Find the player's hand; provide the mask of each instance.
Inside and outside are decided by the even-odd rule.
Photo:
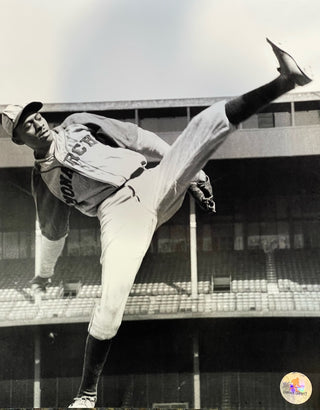
[[[209,213],[215,213],[216,211],[215,202],[213,198],[213,191],[212,186],[210,180],[208,176],[206,176],[206,181],[202,182],[192,182],[190,185],[188,190],[191,195],[195,198],[196,202],[200,207],[200,208]]]
[[[42,292],[45,293],[47,289],[47,286],[50,284],[51,280],[52,279],[47,278],[43,278],[39,276],[35,276],[29,283],[30,283],[31,292],[34,294],[38,292]]]

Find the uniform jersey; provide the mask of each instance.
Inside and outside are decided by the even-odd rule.
[[[145,166],[148,160],[159,162],[170,146],[155,134],[139,127],[129,122],[124,122],[89,113],[77,113],[67,117],[60,126],[54,128],[53,132],[55,143],[51,146],[48,158],[36,159],[32,177],[32,189],[42,234],[52,240],[57,240],[67,234],[68,230],[70,207],[75,207],[88,216],[95,216],[100,203],[114,192],[140,168]],[[112,159],[112,153],[121,161],[124,168],[120,168]],[[64,138],[68,138],[65,147],[63,144]],[[56,153],[60,161],[55,157]],[[103,158],[101,151],[105,154]]]
[[[89,127],[81,124],[72,124],[65,127],[58,127],[52,131],[53,139],[49,153],[44,159],[36,160],[36,164],[43,180],[53,195],[68,205],[73,206],[88,216],[96,216],[97,206],[105,199],[128,181],[139,169],[143,169],[147,165],[147,160],[142,154],[125,148],[108,146],[95,139]]]

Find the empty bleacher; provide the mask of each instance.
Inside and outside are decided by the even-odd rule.
[[[191,296],[190,262],[188,254],[184,253],[153,254],[149,252],[143,262],[131,291],[124,314],[128,317],[148,315],[220,315],[289,314],[293,312],[300,314],[316,314],[320,309],[320,257],[318,249],[274,250],[273,258],[268,258],[262,250],[242,251],[198,252],[198,294],[196,298]],[[0,260],[0,322],[14,321],[55,320],[61,318],[82,319],[87,320],[92,313],[95,303],[101,295],[101,268],[98,256],[60,257],[52,283],[42,297],[41,304],[35,303],[30,292],[30,281],[34,275],[34,259]],[[230,278],[230,289],[223,291],[214,288],[214,280],[221,277]],[[269,286],[267,271],[267,260],[272,260],[275,280],[273,287]],[[76,294],[64,293],[65,285],[72,283],[79,285]]]
[[[0,260],[0,302],[24,301],[28,295],[29,282],[34,275],[34,259],[27,258],[29,259],[14,259]]]
[[[231,287],[233,292],[260,291],[266,291],[266,279],[265,256],[263,251],[226,251],[224,252],[202,252],[198,254],[198,293],[203,294],[212,292],[212,282],[215,277],[231,277]],[[131,292],[132,295],[145,294],[149,295],[168,294],[191,294],[190,267],[190,262],[188,254],[184,253],[174,253],[172,254],[164,254],[148,255],[145,259],[137,276],[135,283]]]
[[[320,253],[318,248],[312,249],[296,249],[276,250],[274,254],[275,258],[275,263],[279,289],[282,291],[289,290],[293,292],[306,291],[313,291],[318,292],[320,289]]]

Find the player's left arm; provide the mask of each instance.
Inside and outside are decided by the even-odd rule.
[[[54,274],[54,270],[58,257],[61,255],[69,229],[69,225],[70,207],[65,204],[54,196],[50,191],[42,179],[40,174],[35,167],[32,174],[32,191],[35,203],[39,223],[41,231],[41,248],[38,275],[44,278],[49,278]]]

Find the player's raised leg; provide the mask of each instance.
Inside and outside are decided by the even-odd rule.
[[[159,225],[165,222],[179,209],[184,195],[193,177],[206,163],[221,144],[240,122],[244,121],[256,112],[275,99],[299,85],[304,85],[312,81],[300,68],[292,57],[287,53],[268,40],[280,66],[277,70],[281,73],[271,82],[227,102],[220,102],[209,107],[194,117],[163,158],[159,165],[148,174],[144,175],[140,178],[129,182],[138,193],[142,191],[141,197],[147,202],[146,206],[159,210],[158,219]]]

